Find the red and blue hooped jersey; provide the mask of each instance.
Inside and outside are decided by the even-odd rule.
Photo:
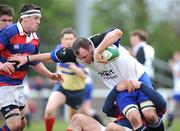
[[[13,24],[7,27],[0,32],[0,62],[3,63],[7,62],[8,58],[9,57],[15,54],[27,55],[28,54],[37,54],[39,49],[39,40],[38,35],[37,33],[33,33],[27,34],[24,32],[22,27],[20,23],[18,22],[17,24]],[[12,74],[11,75],[6,72],[2,71],[0,71],[0,86],[18,85],[23,83],[22,82],[27,73],[30,64],[31,65],[35,65],[39,63],[37,62],[31,62],[33,63],[26,64],[15,70],[16,71]]]

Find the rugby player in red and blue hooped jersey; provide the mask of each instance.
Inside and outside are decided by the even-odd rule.
[[[34,70],[44,76],[52,79],[57,80],[61,79],[61,75],[56,73],[51,73],[42,63],[38,62],[29,62],[20,68],[16,68],[16,62],[8,61],[8,57],[19,54],[20,55],[26,55],[37,54],[39,49],[39,41],[38,34],[35,32],[39,29],[41,14],[41,9],[38,5],[29,4],[23,6],[20,12],[20,21],[15,24],[13,24],[4,29],[0,34],[0,94],[1,92],[0,99],[1,99],[0,104],[0,109],[6,121],[6,125],[3,126],[3,128],[0,128],[0,131],[11,131],[9,130],[16,131],[22,131],[25,126],[25,99],[23,91],[23,86],[22,82],[27,73],[29,66],[32,66]]]

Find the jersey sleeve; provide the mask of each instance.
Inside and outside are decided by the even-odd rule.
[[[95,48],[98,46],[107,34],[109,32],[115,29],[116,28],[112,28],[100,34],[96,34],[90,37],[89,40],[91,40],[94,45]],[[120,39],[119,39],[113,44],[116,45],[118,47],[119,47]]]
[[[65,63],[68,62],[72,62],[77,63],[75,54],[74,53],[72,49],[73,48],[63,48],[59,49],[55,49],[51,51],[51,58],[54,62],[58,63],[56,62],[61,62]]]
[[[5,32],[4,30],[0,32],[0,50],[4,49],[9,42],[9,38],[6,32],[6,30]]]

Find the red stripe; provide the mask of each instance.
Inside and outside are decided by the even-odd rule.
[[[18,34],[14,36],[10,39],[10,43],[13,44],[25,44],[26,42],[26,35],[21,36]]]
[[[4,48],[4,46],[1,42],[0,44],[0,50],[3,50]]]
[[[7,58],[11,56],[12,55],[11,52],[10,52],[6,49],[5,49],[1,51],[0,54],[2,57]]]
[[[118,121],[126,117],[122,115],[119,115],[116,119],[116,121]]]
[[[26,42],[26,37],[28,36],[25,35],[21,36],[18,34],[14,36],[10,39],[10,43],[13,44],[25,44]],[[39,41],[37,38],[36,40],[34,36],[34,40],[33,38],[30,42],[27,42],[36,46],[38,46],[39,42]]]
[[[30,43],[36,46],[36,48],[39,44],[39,40],[35,39],[33,39]]]
[[[16,71],[12,74],[11,75],[6,72],[0,71],[0,75],[8,76],[9,77],[13,79],[16,79],[23,80],[25,76],[27,73],[27,71]]]

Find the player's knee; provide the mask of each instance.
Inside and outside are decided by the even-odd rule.
[[[138,126],[142,124],[140,113],[137,111],[131,111],[130,113],[129,111],[128,118],[128,119],[132,125],[134,127]]]
[[[144,117],[148,122],[149,123],[156,123],[158,121],[158,117],[155,110],[153,109],[149,109],[147,110],[146,110],[142,112]]]
[[[10,121],[12,122],[8,123],[8,127],[13,131],[17,131],[21,130],[22,126],[22,124],[21,120],[17,120],[15,121]]]
[[[77,124],[81,124],[80,125],[84,123],[84,121],[87,121],[84,119],[84,115],[82,114],[76,114],[72,116],[71,123]]]
[[[108,123],[106,129],[106,131],[116,131],[117,130],[116,127],[115,123]]]
[[[45,112],[45,117],[52,117],[54,114],[55,110],[54,109],[50,107],[46,107]]]

